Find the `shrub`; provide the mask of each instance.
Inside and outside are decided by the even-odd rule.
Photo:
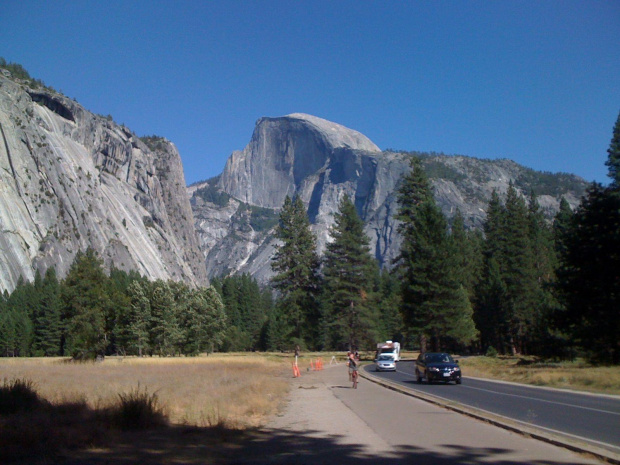
[[[25,379],[16,379],[9,381],[5,379],[2,386],[0,386],[0,415],[4,415],[32,411],[40,407],[43,403],[37,392],[33,382]]]
[[[119,394],[119,403],[111,408],[110,414],[112,422],[118,427],[122,429],[129,430],[148,429],[163,426],[167,424],[167,418],[164,412],[164,408],[159,405],[157,393],[149,394],[147,389],[141,390],[139,384],[136,389],[126,393]]]
[[[488,357],[492,357],[494,358],[498,356],[498,352],[493,346],[489,346],[487,350],[485,355]]]

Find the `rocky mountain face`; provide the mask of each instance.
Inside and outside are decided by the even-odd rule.
[[[93,246],[108,267],[137,270],[151,279],[180,279],[192,285],[205,285],[210,277],[245,271],[265,283],[271,275],[270,262],[275,242],[273,234],[285,196],[299,195],[306,205],[320,251],[325,249],[334,215],[344,194],[351,196],[365,224],[374,255],[383,266],[389,266],[401,247],[395,217],[398,207],[395,192],[401,178],[409,169],[409,157],[420,156],[432,182],[437,202],[449,219],[459,209],[469,227],[481,227],[492,190],[504,193],[511,181],[525,196],[533,189],[549,219],[556,213],[562,195],[575,207],[588,183],[569,174],[538,173],[507,160],[481,160],[469,157],[381,150],[361,133],[310,115],[294,114],[278,118],[260,118],[246,149],[232,153],[221,176],[186,188],[179,153],[172,143],[160,137],[139,138],[128,129],[102,116],[92,114],[74,101],[35,82],[15,78],[5,69],[0,75],[0,292],[13,290],[20,276],[29,281],[52,265],[63,278],[78,251]]]
[[[508,160],[484,160],[461,156],[383,151],[362,134],[329,121],[303,114],[293,114],[284,117],[259,119],[247,148],[231,155],[222,174],[218,177],[189,187],[196,228],[206,259],[207,274],[213,276],[237,272],[248,272],[264,283],[271,277],[270,261],[274,245],[273,229],[278,222],[278,213],[286,196],[299,195],[305,204],[321,251],[329,240],[329,229],[344,193],[354,200],[358,212],[364,221],[374,254],[382,266],[389,266],[398,253],[400,241],[394,216],[398,208],[395,191],[401,178],[409,169],[409,157],[419,155],[432,182],[436,200],[449,219],[459,209],[468,227],[481,228],[485,218],[485,212],[492,192],[505,193],[511,181],[522,194],[528,196],[533,188],[547,217],[552,219],[563,195],[572,206],[577,205],[588,183],[574,175],[539,173]]]
[[[20,276],[31,281],[37,269],[42,272],[54,265],[60,278],[65,275],[78,251],[92,246],[104,260],[105,265],[127,270],[134,269],[151,278],[182,280],[194,285],[207,284],[204,257],[199,248],[179,154],[172,142],[159,138],[140,139],[127,129],[106,118],[90,113],[74,101],[55,92],[12,77],[7,70],[0,75],[0,290],[13,290]]]

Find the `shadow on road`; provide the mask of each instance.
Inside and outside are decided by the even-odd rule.
[[[104,447],[87,451],[75,451],[67,456],[38,462],[31,459],[20,463],[49,463],[70,465],[137,464],[149,465],[162,464],[241,464],[323,464],[390,465],[411,463],[418,465],[494,464],[499,465],[522,465],[522,462],[512,461],[509,456],[511,448],[472,448],[452,445],[447,440],[442,452],[408,446],[396,447],[389,456],[367,455],[362,444],[341,444],[338,436],[321,439],[316,431],[308,431],[301,435],[278,429],[238,431],[221,428],[170,427],[156,431],[129,434],[118,438]],[[565,463],[553,461],[534,461],[529,463],[535,465],[547,465]]]

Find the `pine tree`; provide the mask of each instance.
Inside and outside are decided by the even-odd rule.
[[[452,220],[451,237],[454,242],[458,270],[457,274],[460,278],[461,284],[467,292],[469,300],[473,302],[475,291],[482,276],[483,258],[482,249],[484,240],[481,234],[478,230],[470,231],[465,231],[464,220],[460,210],[457,211]]]
[[[378,340],[389,340],[403,342],[405,330],[401,312],[400,313],[401,301],[400,282],[397,274],[387,270],[381,270],[378,297],[378,309],[380,314],[379,323],[379,336]]]
[[[35,335],[34,330],[33,319],[38,309],[39,301],[40,297],[37,290],[35,290],[33,283],[28,282],[20,275],[16,287],[9,297],[7,303],[15,334],[14,346],[11,350],[15,356],[20,356],[24,357],[32,355],[32,347]]]
[[[608,174],[612,181],[610,187],[613,189],[620,190],[620,112],[619,114],[613,130],[612,138],[608,152],[608,158],[605,163],[609,170]]]
[[[541,292],[541,280],[545,274],[549,279],[549,255],[538,257],[538,272],[534,253],[535,247],[539,247],[538,252],[548,252],[550,243],[544,230],[535,197],[530,210],[511,182],[506,195],[505,205],[502,205],[497,193],[493,192],[489,205],[484,229],[486,238],[484,246],[484,267],[483,280],[476,296],[476,320],[482,332],[481,339],[484,348],[491,346],[503,353],[508,352],[513,354],[526,351],[540,317],[543,296]]]
[[[557,259],[566,253],[566,248],[564,242],[571,224],[573,216],[573,212],[569,204],[563,196],[560,202],[559,209],[554,219],[553,226],[554,245]]]
[[[325,299],[328,311],[327,320],[330,333],[330,346],[337,348],[346,348],[350,350],[364,347],[373,346],[378,337],[377,330],[378,313],[374,296],[375,288],[375,278],[378,274],[378,265],[370,253],[369,240],[364,231],[364,225],[349,197],[345,193],[339,205],[339,210],[334,217],[334,223],[330,230],[332,241],[326,246],[324,271],[325,281]]]
[[[620,349],[618,345],[618,334],[620,334],[620,291],[620,189],[611,187],[605,188],[595,183],[589,190],[573,217],[571,224],[562,241],[564,252],[560,258],[561,263],[558,273],[558,283],[561,298],[566,309],[563,316],[563,328],[572,333],[574,342],[584,350],[594,362],[620,364]]]
[[[403,237],[399,264],[403,276],[402,291],[402,315],[408,330],[419,339],[421,352],[426,350],[428,340],[435,351],[441,347],[451,343],[464,344],[470,343],[478,335],[473,320],[473,310],[466,291],[461,281],[459,259],[456,248],[456,242],[448,234],[446,219],[434,200],[429,182],[418,159],[412,157],[410,173],[404,177],[398,190],[399,210],[397,218],[402,222],[399,229]]]
[[[287,323],[287,318],[282,307],[276,304],[271,310],[268,316],[266,326],[264,330],[265,334],[265,345],[268,351],[283,351],[290,347],[290,343],[289,334],[291,333],[291,329]]]
[[[119,328],[118,346],[121,352],[129,352],[137,355],[141,357],[150,351],[150,331],[152,324],[152,318],[150,302],[147,293],[148,283],[137,279],[128,284],[127,292],[130,302],[129,311],[121,315],[121,324]]]
[[[175,355],[179,344],[182,339],[182,333],[178,318],[178,310],[170,284],[171,283],[160,280],[151,283],[150,292],[148,295],[151,309],[150,345],[157,354],[161,356],[166,356]]]
[[[481,281],[476,293],[474,318],[477,327],[480,331],[480,341],[482,350],[486,353],[491,348],[501,353],[506,353],[507,349],[508,319],[506,315],[507,312],[505,307],[506,297],[506,287],[500,269],[497,258],[492,255],[485,255],[483,273]]]
[[[538,287],[536,280],[532,247],[530,235],[530,224],[527,207],[523,198],[519,195],[511,183],[507,192],[505,205],[506,211],[505,219],[506,237],[503,266],[503,279],[506,285],[506,303],[509,331],[508,336],[512,354],[523,353],[528,340],[529,333],[536,321],[536,316],[539,298]]]
[[[93,249],[89,248],[84,252],[78,252],[70,269],[61,286],[61,296],[64,310],[66,347],[65,351],[71,354],[75,359],[92,359],[98,355],[102,355],[107,345],[106,332],[106,310],[110,307],[105,288],[107,277],[103,269],[103,262]]]
[[[211,287],[196,289],[192,294],[191,306],[196,315],[197,323],[191,330],[195,333],[187,339],[198,341],[198,345],[197,349],[201,352],[206,351],[207,353],[212,352],[222,343],[227,326],[227,322],[223,304],[218,293]]]
[[[17,337],[15,323],[13,316],[8,304],[9,298],[8,292],[6,290],[0,297],[0,356],[15,356],[15,349],[17,345]]]
[[[249,342],[248,349],[256,349],[259,340],[261,330],[266,320],[266,315],[262,306],[261,291],[257,281],[247,273],[243,273],[240,278],[241,299],[240,304],[242,316],[242,329],[248,336]]]
[[[34,324],[35,328],[35,340],[34,344],[38,353],[47,356],[55,356],[60,355],[62,330],[61,323],[62,304],[60,294],[60,284],[57,278],[54,266],[47,269],[40,288],[40,299],[38,315]]]
[[[316,240],[310,228],[310,224],[306,210],[300,197],[296,195],[292,200],[287,195],[280,216],[280,220],[276,232],[276,236],[279,241],[271,263],[275,275],[272,279],[273,286],[279,292],[278,305],[284,310],[279,314],[286,317],[286,326],[292,328],[289,336],[292,345],[309,346],[313,348],[317,348],[319,337],[319,324],[321,316],[318,299],[320,284],[319,273],[320,261],[317,253]]]

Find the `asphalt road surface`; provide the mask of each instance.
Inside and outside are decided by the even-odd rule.
[[[385,379],[409,389],[418,391],[489,412],[554,432],[578,438],[592,444],[620,454],[620,397],[585,394],[554,389],[539,388],[509,383],[489,381],[467,377],[465,371],[461,385],[437,383],[429,385],[428,383],[418,384],[415,378],[415,361],[402,361],[397,363],[397,371],[376,373],[373,365],[366,366],[365,370],[371,375]]]
[[[331,365],[320,371],[302,371],[301,376],[291,381],[293,388],[286,408],[270,422],[259,441],[245,441],[239,455],[249,458],[243,462],[237,455],[232,464],[291,465],[325,464],[354,465],[399,465],[404,464],[427,465],[570,465],[601,464],[601,459],[577,452],[475,419],[402,393],[362,378],[357,389],[353,389],[348,377],[346,364]]]

